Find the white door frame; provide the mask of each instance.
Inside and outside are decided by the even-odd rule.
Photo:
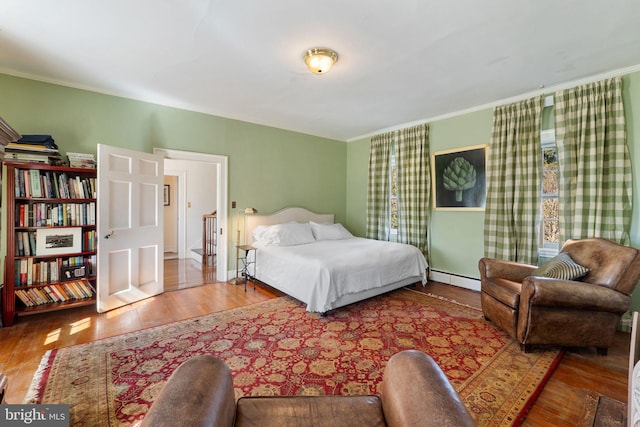
[[[217,212],[218,240],[216,262],[216,280],[222,282],[227,282],[228,254],[228,229],[227,231],[228,217],[227,209],[228,201],[228,157],[219,155],[160,148],[154,148],[153,152],[168,159],[181,160],[190,160],[194,161],[215,163],[217,166],[217,201],[216,199]],[[186,209],[186,203],[182,203],[179,215],[181,218],[185,218],[186,213],[181,210]],[[183,195],[186,194],[186,188],[182,189],[178,192]],[[185,185],[186,180],[184,178],[181,185]]]
[[[177,178],[177,191],[178,221],[177,225],[178,233],[177,251],[179,260],[187,257],[186,238],[186,202],[185,198],[186,190],[186,172],[167,169],[165,164],[164,176],[173,176]]]

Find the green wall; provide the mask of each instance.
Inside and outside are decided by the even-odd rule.
[[[152,153],[154,147],[229,156],[229,203],[236,200],[241,207],[252,206],[262,213],[270,213],[288,205],[301,206],[317,212],[334,213],[337,221],[346,223],[346,143],[289,131],[87,91],[0,74],[0,115],[21,134],[52,134],[62,153],[69,151],[95,153],[97,143]],[[234,251],[230,250],[230,269],[235,265]],[[228,206],[231,219],[234,211]]]
[[[336,213],[336,221],[342,222],[356,235],[365,236],[369,138],[346,143],[249,123],[20,78],[0,74],[0,115],[21,133],[29,134],[44,133],[53,135],[62,151],[95,152],[96,143],[100,143],[150,152],[156,147],[229,156],[229,201],[237,200],[239,206],[252,206],[264,214],[288,205],[303,206],[315,211]],[[483,255],[483,212],[462,212],[436,211],[432,213],[431,232],[431,261],[433,269],[478,279],[477,262]],[[430,123],[430,140],[432,152],[489,142],[492,123],[492,108],[482,110]],[[634,175],[634,200],[640,200],[640,80],[640,71],[624,77],[624,99],[627,119],[628,139]],[[633,208],[631,244],[640,248],[640,210],[636,201]],[[634,294],[634,307],[640,307],[640,291]]]
[[[477,261],[483,256],[483,230],[484,212],[465,212],[433,211],[430,228],[431,232],[431,267],[436,270],[478,279]],[[431,152],[480,144],[489,143],[491,134],[493,109],[488,108],[475,112],[436,121],[430,123],[430,146]],[[631,239],[631,245],[640,248],[640,172],[640,71],[623,77],[623,93],[628,134],[628,145],[631,153],[634,182],[633,196],[634,200]],[[348,143],[347,152],[349,169],[347,173],[347,215],[349,228],[360,235],[364,235],[366,228],[366,211],[367,169],[370,139],[366,138]],[[640,310],[640,288],[634,294],[634,307]]]

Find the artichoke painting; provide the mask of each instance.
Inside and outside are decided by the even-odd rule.
[[[476,171],[473,165],[464,158],[462,157],[457,157],[444,169],[443,176],[443,182],[444,188],[451,191],[455,191],[455,199],[458,203],[462,201],[462,193],[463,191],[474,187],[476,183]]]

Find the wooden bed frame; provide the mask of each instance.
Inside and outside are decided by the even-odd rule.
[[[247,215],[245,223],[246,227],[245,232],[246,243],[250,245],[253,241],[252,234],[255,228],[262,225],[266,226],[284,223],[292,221],[303,222],[307,222],[312,221],[318,223],[334,223],[334,214],[319,214],[300,207],[288,207],[271,214],[262,215],[258,214],[251,215]],[[370,289],[360,293],[354,294],[348,294],[341,297],[336,301],[333,308],[338,308],[382,294],[421,281],[421,278],[411,277],[382,287]],[[297,299],[302,300],[299,296],[293,295],[289,295]],[[277,289],[273,284],[262,282],[264,283]],[[258,281],[261,277],[256,277]]]

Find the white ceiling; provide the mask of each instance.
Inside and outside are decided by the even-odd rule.
[[[325,0],[321,2],[289,0],[0,0],[0,72],[77,87],[345,141],[408,124],[540,91],[541,84],[548,88],[618,70],[635,70],[640,62],[640,0]],[[337,50],[340,59],[327,75],[314,75],[307,71],[301,56],[306,49],[321,46]]]

